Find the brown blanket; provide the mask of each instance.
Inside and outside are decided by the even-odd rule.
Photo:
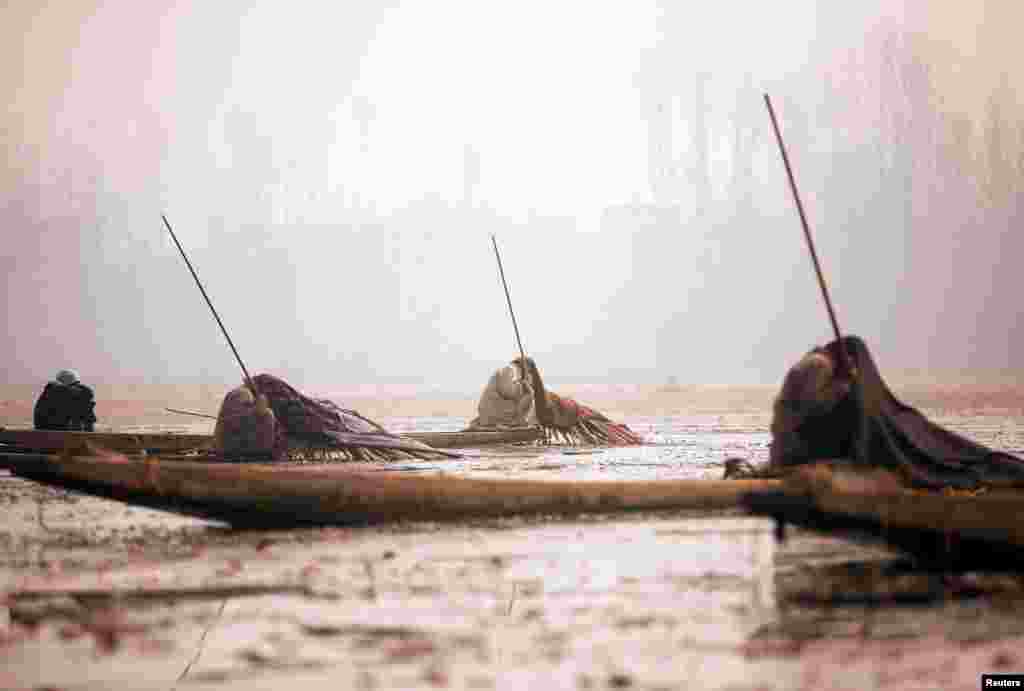
[[[276,460],[334,452],[344,458],[366,461],[416,458],[458,457],[458,455],[435,449],[419,441],[400,437],[385,430],[382,426],[352,410],[343,409],[328,399],[314,399],[304,395],[282,380],[267,374],[252,377],[260,396],[265,398],[272,415],[261,414],[256,401],[241,386],[226,396],[217,420],[217,448],[226,456],[271,457]]]
[[[883,380],[866,344],[859,337],[849,336],[842,339],[855,371],[852,377],[844,370],[839,342],[835,341],[824,347],[814,349],[790,371],[776,404],[772,426],[773,441],[772,464],[775,468],[829,458],[847,458],[858,464],[885,467],[897,472],[908,485],[917,487],[971,489],[988,485],[1024,484],[1024,459],[989,448],[935,424],[915,409],[898,400]]]

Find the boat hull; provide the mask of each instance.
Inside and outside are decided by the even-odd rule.
[[[211,435],[167,433],[91,432],[15,429],[0,429],[0,443],[9,446],[8,450],[19,450],[49,453],[60,452],[80,453],[89,451],[89,445],[124,453],[152,452],[161,453],[175,453],[211,447],[213,439]],[[474,448],[497,445],[534,442],[544,439],[543,431],[537,427],[502,430],[467,430],[455,432],[410,432],[398,436],[416,440],[438,449],[461,448]]]
[[[944,570],[986,569],[1007,570],[1024,570],[1024,491],[1005,489],[978,494],[951,494],[915,491],[890,485],[876,486],[871,480],[806,483],[799,479],[785,483],[780,489],[754,492],[742,499],[742,504],[755,514],[775,518],[780,527],[791,524],[860,541],[884,542],[913,556],[921,565]]]
[[[126,453],[149,452],[174,453],[207,447],[212,443],[212,436],[208,435],[173,433],[93,432],[46,430],[0,429],[0,444],[6,445],[9,450],[18,450],[42,452],[68,452],[75,453],[87,451],[90,444],[94,446]]]
[[[49,484],[78,489],[135,503],[220,519],[239,526],[288,526],[300,524],[344,524],[399,520],[438,520],[482,516],[533,514],[573,514],[615,511],[677,509],[712,509],[737,507],[742,496],[752,491],[779,488],[778,480],[565,481],[482,478],[437,472],[395,471],[385,464],[251,464],[198,462],[155,457],[133,458],[116,454],[80,456],[0,453],[0,459],[14,474]]]

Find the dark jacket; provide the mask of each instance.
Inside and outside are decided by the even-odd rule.
[[[93,431],[96,420],[94,409],[95,404],[93,390],[79,382],[69,385],[51,381],[47,384],[34,407],[34,425],[35,429],[86,431]]]

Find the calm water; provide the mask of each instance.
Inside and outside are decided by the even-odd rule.
[[[42,486],[0,473],[3,524],[0,534],[0,621],[0,688],[130,689],[244,689],[311,688],[418,689],[625,688],[738,691],[834,688],[906,688],[973,688],[999,655],[1024,648],[1024,606],[1007,601],[943,599],[922,608],[794,606],[789,599],[805,582],[818,583],[839,563],[885,560],[887,555],[832,538],[792,531],[785,545],[774,544],[771,521],[728,512],[661,512],[554,519],[542,517],[284,531],[229,531],[215,524]],[[769,416],[747,412],[624,418],[650,445],[618,449],[500,448],[467,451],[462,460],[396,463],[400,469],[534,477],[639,479],[719,477],[724,459],[735,454],[758,462],[767,458]],[[985,444],[1012,451],[1024,450],[1024,417],[973,409],[933,413],[942,423]],[[459,431],[469,420],[458,416],[378,417],[392,431]],[[147,425],[115,425],[115,429],[211,432],[209,421],[187,424],[155,421]],[[268,593],[248,595],[231,590],[256,585]],[[165,592],[133,599],[119,593]]]

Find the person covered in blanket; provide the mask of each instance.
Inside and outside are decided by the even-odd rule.
[[[882,468],[893,472],[905,485],[916,488],[974,490],[987,486],[1024,485],[1024,459],[997,449],[992,449],[928,420],[921,412],[897,399],[885,381],[865,341],[853,335],[810,350],[788,371],[773,407],[769,464],[758,469],[737,458],[726,461],[726,478],[784,475],[795,468],[819,461],[841,460],[863,468]]]
[[[603,445],[639,445],[644,441],[624,424],[616,423],[600,413],[571,399],[547,390],[533,359],[520,357],[513,360],[510,365],[499,370],[492,376],[481,398],[478,408],[479,416],[471,423],[471,427],[538,425],[544,430],[548,442]]]
[[[478,403],[478,415],[469,425],[470,429],[497,429],[530,427],[537,425],[534,413],[534,391],[525,375],[522,365],[517,361],[499,369],[492,375],[485,388]]]
[[[375,422],[354,411],[341,408],[328,399],[315,399],[304,395],[279,378],[261,373],[226,394],[218,414],[214,437],[213,452],[223,460],[236,461],[331,460],[385,461],[414,458],[425,459],[457,455],[435,449],[421,442],[392,434]]]

